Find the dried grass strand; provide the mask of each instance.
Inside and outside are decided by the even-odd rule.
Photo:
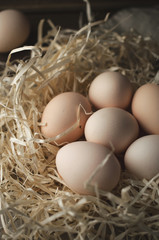
[[[55,27],[49,19],[47,22],[51,28],[47,34],[43,36],[44,19],[39,23],[37,44],[16,49],[9,54],[5,68],[1,76],[0,87],[0,130],[1,134],[0,141],[0,189],[0,203],[1,239],[21,239],[53,239],[57,240],[66,239],[75,240],[91,239],[159,239],[158,231],[159,223],[158,219],[159,203],[159,180],[158,175],[149,181],[136,179],[126,171],[122,171],[119,185],[111,192],[105,192],[94,186],[95,196],[88,196],[76,194],[69,190],[56,171],[55,158],[60,146],[52,145],[50,139],[44,139],[40,130],[41,115],[45,106],[53,97],[62,92],[69,91],[76,91],[87,96],[89,86],[94,77],[105,70],[118,71],[128,76],[131,82],[137,87],[147,82],[154,82],[159,83],[158,72],[158,46],[149,39],[145,39],[134,32],[120,35],[113,30],[106,29],[105,23],[108,18],[109,13],[104,20],[93,22],[91,18],[91,10],[89,4],[86,0],[89,23],[77,31],[69,29],[63,30]],[[30,58],[25,60],[12,61],[11,55],[21,51],[30,51]],[[107,160],[108,155],[97,168],[88,181],[88,186],[96,173]],[[77,113],[77,122],[72,128],[78,126],[80,119]],[[78,112],[85,109],[81,105]]]

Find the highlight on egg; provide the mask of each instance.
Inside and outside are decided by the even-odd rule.
[[[113,148],[115,153],[120,153],[124,152],[131,143],[138,137],[139,131],[139,127],[137,121],[132,114],[123,109],[117,108],[113,108],[109,107],[111,108],[104,108],[100,109],[93,113],[87,121],[85,127],[84,132],[86,140],[90,142],[93,142],[105,145],[106,147]]]
[[[77,140],[84,135],[84,130],[85,124],[87,120],[92,113],[91,105],[86,97],[79,93],[75,92],[64,92],[60,94],[59,94],[52,99],[46,106],[42,114],[41,121],[41,131],[44,137],[47,138],[51,138],[51,143],[55,144],[60,146],[70,142],[76,141]]]
[[[125,109],[130,105],[131,100],[133,92],[133,88],[128,78],[119,72],[105,71],[97,76],[91,83],[90,88],[89,86],[89,91],[88,95],[91,102],[97,109],[99,109],[107,107],[117,107]]]
[[[103,145],[89,142],[85,141],[77,141],[68,144],[60,148],[56,156],[56,166],[59,174],[69,189],[70,188],[73,192],[80,194],[84,194],[95,195],[95,188],[105,191],[112,191],[117,185],[119,181],[120,177],[121,169],[120,164],[118,160],[111,150]]]

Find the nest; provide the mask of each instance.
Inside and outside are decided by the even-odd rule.
[[[104,20],[96,22],[90,22],[79,30],[63,29],[58,28],[49,20],[50,31],[43,37],[43,29],[44,19],[39,24],[38,39],[37,44],[13,50],[9,55],[4,69],[1,73],[0,90],[0,152],[1,156],[0,165],[0,218],[1,224],[0,229],[1,239],[32,239],[36,240],[45,239],[52,239],[59,240],[66,239],[83,240],[93,240],[110,239],[114,240],[127,239],[159,239],[159,177],[157,176],[150,180],[138,180],[124,169],[122,170],[120,182],[112,192],[102,192],[96,196],[79,195],[72,192],[59,177],[55,165],[55,158],[59,147],[52,145],[48,139],[44,139],[40,131],[40,122],[42,113],[47,103],[57,94],[67,91],[77,91],[87,96],[89,86],[94,77],[105,70],[118,71],[126,75],[133,84],[137,87],[147,82],[159,82],[158,71],[158,45],[149,39],[145,39],[133,31],[123,35],[106,28]],[[19,51],[30,51],[30,58],[11,61],[13,54]]]

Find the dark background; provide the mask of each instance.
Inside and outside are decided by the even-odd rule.
[[[0,10],[5,10],[3,9],[12,8],[17,9],[23,11],[28,17],[31,23],[32,29],[30,37],[28,40],[28,44],[34,44],[37,39],[37,27],[39,22],[41,18],[47,19],[51,19],[56,26],[60,26],[63,28],[79,29],[79,18],[82,17],[84,24],[86,21],[86,3],[82,0],[5,0],[0,2]],[[153,0],[149,1],[143,0],[90,0],[91,7],[93,15],[95,20],[103,19],[106,13],[110,12],[110,16],[117,12],[119,10],[130,7],[136,7],[140,8],[147,7],[145,8],[153,7],[157,6],[159,0]]]
[[[83,24],[87,23],[86,10],[86,3],[82,0],[5,0],[0,2],[0,11],[10,8],[19,10],[26,14],[31,24],[31,32],[29,37],[25,45],[34,45],[37,41],[37,31],[38,25],[41,19],[51,19],[55,26],[60,26],[64,29],[66,28],[75,29],[79,29],[79,19],[82,19]],[[153,8],[158,8],[159,6],[158,0],[153,0],[149,1],[145,0],[90,0],[91,9],[94,20],[100,20],[104,19],[105,15],[110,12],[110,18],[117,12],[122,9],[135,8],[148,8],[146,9]],[[7,58],[8,54],[0,54],[0,61],[5,62]],[[44,25],[44,35],[48,30],[49,26],[46,22]],[[16,55],[14,55],[14,56],[16,59]],[[22,55],[23,58],[23,52]],[[20,55],[17,56],[20,57]]]

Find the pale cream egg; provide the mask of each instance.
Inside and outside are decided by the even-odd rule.
[[[124,159],[125,167],[133,174],[137,177],[141,179],[145,178],[149,180],[157,174],[159,173],[159,135],[148,135],[139,138],[132,143],[128,148],[125,154]]]
[[[94,106],[98,109],[106,107],[117,107],[125,109],[130,105],[131,100],[133,92],[133,88],[130,82],[127,77],[120,73],[119,72],[105,71],[97,76],[91,83],[88,94],[91,102]]]
[[[149,134],[159,134],[159,87],[157,84],[153,83],[147,83],[138,88],[135,93],[132,100],[132,112],[135,117],[139,123],[139,124],[144,131]]]
[[[70,143],[62,147],[58,152],[56,156],[56,166],[60,176],[61,176],[67,186],[73,191],[80,194],[88,194],[95,195],[95,188],[105,191],[112,191],[116,187],[118,183],[120,178],[121,168],[118,160],[115,156],[110,149],[102,145],[85,141],[75,141],[77,142]]]
[[[85,127],[84,133],[87,141],[98,143],[102,144],[110,148],[113,148],[115,153],[119,153],[124,152],[129,145],[138,137],[139,131],[139,127],[137,122],[133,115],[126,111],[126,110],[119,108],[102,108],[93,113],[87,121]]]

